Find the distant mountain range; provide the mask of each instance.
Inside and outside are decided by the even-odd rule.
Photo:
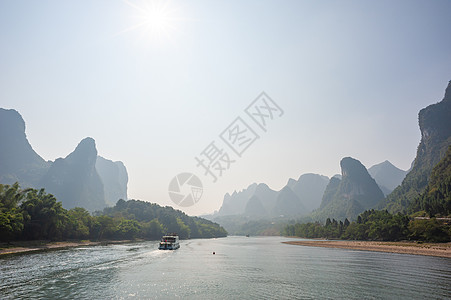
[[[375,165],[369,168],[368,171],[372,178],[374,178],[381,189],[385,196],[391,193],[396,187],[400,185],[408,172],[400,169],[396,167],[387,160]]]
[[[212,215],[202,216],[219,223],[226,228],[229,233],[239,235],[243,234],[260,235],[277,234],[281,223],[294,219],[300,219],[308,221],[323,221],[327,218],[344,219],[354,219],[364,210],[376,207],[385,196],[381,189],[388,190],[400,184],[402,180],[400,173],[406,173],[386,161],[370,168],[376,178],[380,179],[379,185],[362,164],[358,160],[348,157],[341,160],[342,174],[337,174],[330,178],[321,175],[308,173],[300,176],[298,180],[290,178],[285,187],[278,191],[271,190],[265,183],[258,184],[254,183],[244,190],[225,195],[223,204],[218,212]],[[384,184],[389,187],[382,186]]]
[[[294,218],[308,215],[313,212],[314,219],[320,219],[329,217],[336,218],[353,218],[366,209],[375,207],[383,198],[402,182],[406,172],[396,167],[388,161],[373,166],[368,170],[357,160],[350,158],[344,158],[341,163],[342,175],[338,174],[330,179],[325,176],[310,173],[301,175],[297,180],[290,178],[285,187],[278,191],[273,190],[263,183],[258,184],[254,183],[247,188],[239,192],[235,191],[231,194],[227,193],[224,197],[223,204],[217,214],[208,217],[215,221],[217,217],[232,216],[242,216],[249,220],[267,218]]]
[[[287,185],[279,191],[275,191],[270,188],[264,183],[256,184],[252,184],[247,188],[238,192],[236,191],[231,194],[227,193],[224,197],[223,204],[216,216],[241,215],[255,217],[283,217],[304,215],[319,207],[322,195],[327,185],[329,179],[325,176],[314,174],[304,174],[297,180],[289,179]]]
[[[128,178],[127,171],[122,162],[114,162],[98,156],[94,139],[86,138],[80,142],[74,151],[64,158],[58,158],[54,162],[46,161],[34,151],[25,134],[25,123],[21,115],[16,110],[8,110],[0,108],[0,159],[0,183],[7,184],[20,183],[22,188],[30,187],[35,188],[45,188],[48,193],[54,194],[57,199],[62,202],[64,208],[83,207],[91,211],[103,209],[107,205],[113,205],[120,199],[127,199],[127,188]]]

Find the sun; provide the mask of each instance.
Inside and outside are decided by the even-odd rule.
[[[168,39],[172,39],[177,30],[177,23],[181,20],[179,14],[179,8],[174,6],[171,1],[153,0],[148,1],[132,2],[127,0],[123,0],[126,4],[134,9],[134,24],[120,33],[132,30],[142,30],[145,36],[152,38],[161,39],[165,38]]]
[[[171,23],[171,19],[168,13],[168,12],[161,8],[155,8],[157,9],[150,10],[146,12],[145,21],[148,30],[156,32],[162,32],[166,30],[171,26],[170,21]]]
[[[173,12],[168,6],[168,2],[157,2],[153,1],[155,2],[150,2],[150,6],[144,9],[142,17],[143,20],[142,23],[146,30],[150,35],[155,36],[160,38],[163,36],[170,36],[175,29],[175,23],[176,19]]]

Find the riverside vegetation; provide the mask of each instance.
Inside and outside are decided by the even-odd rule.
[[[98,211],[91,215],[85,208],[77,207],[67,210],[63,208],[61,203],[51,194],[46,193],[44,189],[21,189],[18,183],[11,185],[0,184],[0,242],[39,240],[46,240],[59,241],[75,239],[80,240],[88,239],[93,240],[134,239],[138,238],[151,240],[159,238],[167,232],[177,232],[182,239],[191,238],[202,238],[225,237],[227,233],[224,228],[213,222],[200,218],[188,216],[182,212],[171,207],[162,207],[156,204],[135,200],[119,200],[114,207],[106,208],[102,211]]]
[[[451,226],[435,218],[425,219],[416,219],[412,220],[406,215],[400,213],[396,214],[390,214],[387,210],[382,211],[374,210],[368,210],[358,216],[356,221],[350,222],[346,218],[344,222],[328,218],[324,225],[318,222],[303,223],[299,223],[288,225],[283,229],[283,234],[289,236],[295,236],[307,238],[321,238],[334,239],[357,240],[392,241],[409,240],[413,240],[429,242],[449,242],[451,234]]]

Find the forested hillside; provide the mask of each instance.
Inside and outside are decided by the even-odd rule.
[[[451,80],[446,89],[443,100],[435,104],[430,105],[419,112],[419,123],[421,134],[421,141],[418,147],[414,165],[412,169],[406,176],[401,185],[396,188],[378,207],[387,209],[391,212],[407,212],[409,206],[413,203],[420,193],[423,193],[425,189],[428,185],[433,167],[444,157],[448,148],[451,144]]]
[[[134,200],[127,201],[121,200],[117,202],[116,206],[97,213],[94,217],[84,208],[76,207],[69,210],[64,209],[61,203],[51,194],[46,193],[44,189],[21,189],[18,183],[11,185],[0,184],[0,242],[8,242],[16,240],[53,240],[82,239],[100,240],[111,239],[158,239],[167,232],[177,232],[181,238],[200,238],[223,237],[227,235],[225,229],[213,222],[200,218],[188,216],[182,212],[169,207],[162,207],[156,204]]]
[[[190,217],[183,212],[168,206],[164,207],[157,204],[138,200],[128,200],[130,201],[119,200],[114,207],[106,208],[101,212],[97,212],[96,215],[118,219],[132,220],[141,225],[143,229],[148,231],[148,235],[155,237],[160,237],[163,233],[174,232],[178,233],[181,238],[202,238],[223,237],[227,236],[227,232],[220,226],[216,223],[199,217]],[[154,233],[156,229],[157,234]]]
[[[428,185],[422,194],[418,197],[416,199],[409,209],[413,212],[423,211],[430,216],[446,216],[451,215],[451,146],[449,146],[445,157],[433,168]]]

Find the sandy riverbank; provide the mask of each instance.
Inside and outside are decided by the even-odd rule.
[[[421,255],[442,257],[451,258],[451,243],[425,243],[421,244],[412,242],[386,242],[364,241],[334,241],[310,240],[306,241],[302,240],[286,241],[283,243],[302,246],[318,247],[335,248],[348,249],[370,251],[386,252],[395,253],[408,254]]]
[[[104,245],[109,244],[118,244],[132,242],[129,240],[122,241],[104,241],[100,242],[84,241],[79,241],[71,242],[73,241],[57,242],[37,242],[35,241],[19,243],[17,246],[13,246],[6,248],[0,248],[0,256],[2,255],[17,254],[35,252],[39,251],[54,250],[77,247],[88,246]]]

